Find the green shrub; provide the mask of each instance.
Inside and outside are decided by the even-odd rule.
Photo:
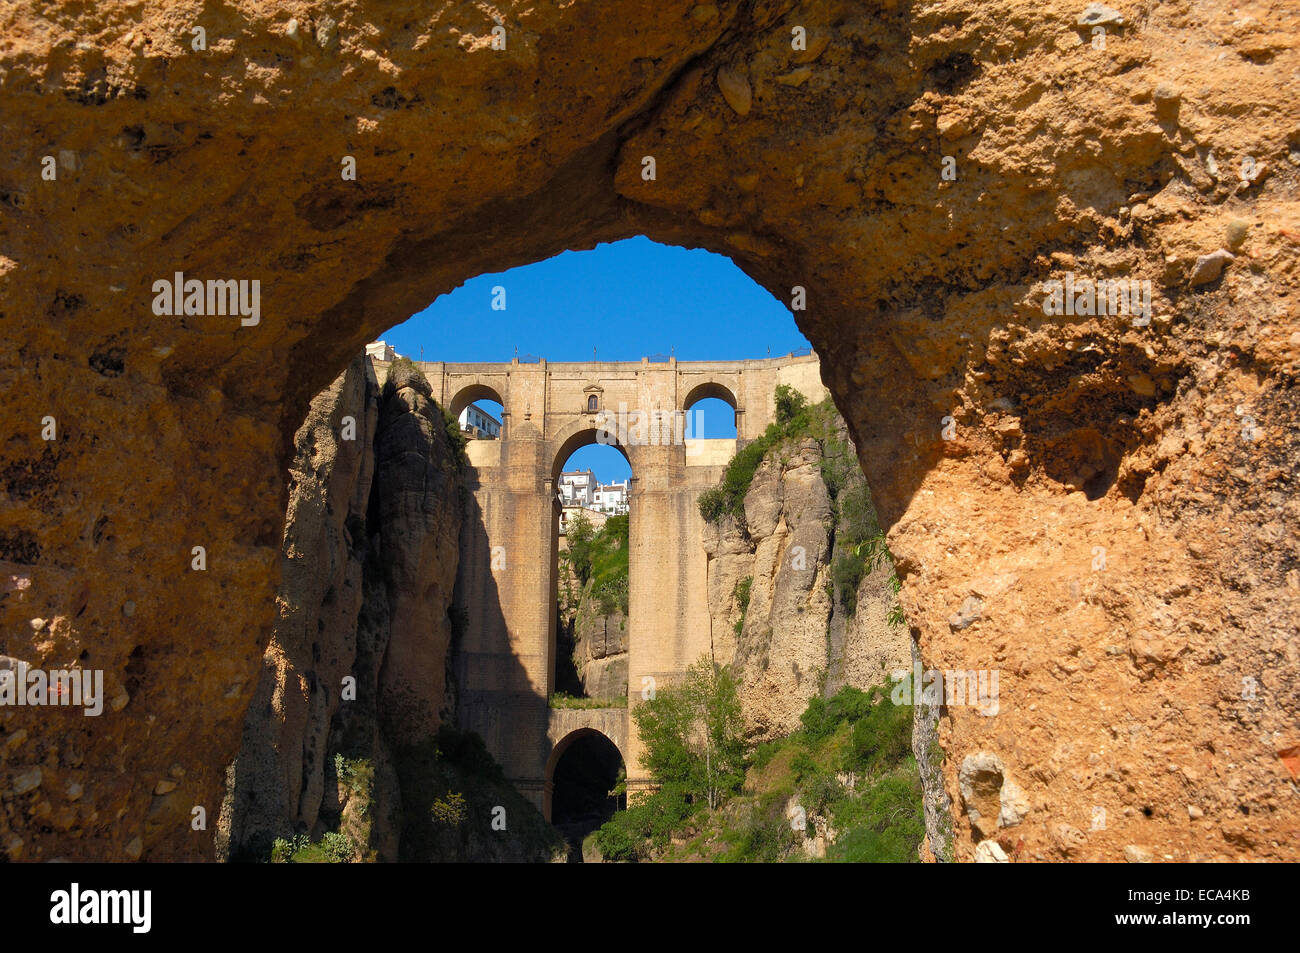
[[[807,409],[807,399],[802,393],[784,384],[780,384],[775,387],[774,396],[776,419],[779,424],[786,425],[797,419]]]
[[[563,709],[585,709],[618,708],[627,706],[627,696],[609,699],[605,698],[598,698],[576,697],[564,692],[556,692],[549,695],[548,702],[550,708]]]
[[[446,408],[439,405],[443,420],[445,429],[454,459],[458,466],[463,467],[469,464],[467,448],[469,438],[461,429],[458,419]]]
[[[374,774],[374,763],[365,759],[347,759],[340,753],[336,753],[334,761],[336,775],[350,802],[355,801],[354,808],[359,816],[364,817],[368,814],[372,797]]]
[[[591,542],[594,532],[590,520],[580,511],[569,520],[566,530],[567,549],[565,554],[569,564],[580,585],[585,585],[591,574],[591,563],[592,559]]]
[[[829,398],[810,408],[804,395],[785,384],[775,389],[776,417],[761,436],[740,448],[728,464],[720,484],[704,491],[696,501],[702,517],[708,523],[715,523],[729,514],[744,526],[744,500],[759,466],[770,451],[788,440],[812,436],[824,442],[828,439],[831,429],[830,422],[837,416],[834,406]]]
[[[294,834],[291,838],[277,838],[273,841],[270,859],[272,863],[291,863],[295,855],[310,845],[310,837],[305,833]]]
[[[354,853],[354,847],[352,841],[346,835],[339,832],[327,832],[322,835],[321,847],[325,854],[331,858],[333,862],[345,863],[351,860]]]
[[[896,773],[882,779],[862,794],[860,798],[841,803],[835,817],[841,833],[828,850],[827,860],[853,863],[874,862],[900,863],[917,862],[917,849],[925,834],[919,775],[909,757]]]
[[[339,832],[330,831],[324,833],[319,843],[312,843],[307,833],[299,833],[288,839],[276,838],[273,843],[270,859],[272,863],[347,863],[353,859],[355,852],[354,846],[350,838]]]
[[[431,816],[435,822],[451,827],[457,827],[465,820],[466,806],[463,794],[449,791],[445,798],[435,799],[430,809]]]
[[[705,490],[698,499],[699,510],[703,519],[708,523],[716,523],[725,515],[729,508],[730,502],[722,486],[717,486]]]
[[[595,842],[606,859],[618,861],[631,861],[645,858],[651,849],[665,846],[675,831],[682,827],[698,808],[692,801],[690,792],[678,785],[668,784],[623,811],[619,811],[595,833]]]
[[[832,567],[831,577],[847,616],[852,618],[856,612],[857,590],[868,570],[862,558],[856,555],[851,550],[841,552],[836,555]]]
[[[730,847],[719,859],[724,862],[772,863],[785,859],[797,845],[800,837],[784,814],[784,798],[763,797],[748,810],[744,811],[735,827],[723,832],[722,838]]]
[[[733,591],[733,596],[739,611],[739,616],[734,624],[735,633],[738,637],[743,630],[746,615],[750,601],[753,578],[752,576],[737,581]]]
[[[570,522],[567,532],[567,550],[565,556],[574,575],[582,586],[591,585],[591,595],[603,615],[621,612],[626,615],[629,608],[628,563],[629,557],[629,518],[627,514],[611,516],[598,531],[593,531],[589,519],[578,513]]]

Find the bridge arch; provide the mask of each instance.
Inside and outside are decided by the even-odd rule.
[[[553,486],[557,484],[564,465],[573,453],[585,446],[600,443],[615,447],[624,457],[632,468],[635,477],[635,463],[627,444],[626,433],[620,431],[615,427],[607,429],[599,422],[595,424],[583,418],[570,424],[559,432],[552,441],[552,454],[551,477]]]
[[[469,405],[480,400],[488,400],[493,401],[501,405],[504,413],[506,405],[499,391],[493,386],[483,382],[472,382],[461,386],[454,393],[448,404],[448,411],[455,417],[459,417],[460,413]]]
[[[719,399],[730,405],[733,411],[738,410],[738,401],[736,395],[728,385],[718,381],[707,381],[695,385],[686,395],[679,409],[687,411],[698,401],[709,398]]]
[[[547,758],[544,776],[544,796],[543,813],[546,820],[555,823],[578,822],[581,815],[603,808],[608,814],[626,802],[608,798],[608,793],[618,783],[620,771],[627,776],[626,730],[621,731],[611,723],[611,717],[626,720],[626,711],[608,712],[597,710],[598,725],[587,724],[568,730],[552,747]],[[613,731],[602,730],[603,727],[615,727]]]

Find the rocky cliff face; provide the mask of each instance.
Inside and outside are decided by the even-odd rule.
[[[363,824],[345,824],[378,859],[397,859],[402,793],[393,753],[431,740],[448,709],[445,674],[451,626],[447,614],[456,571],[461,513],[457,457],[427,382],[418,372],[398,365],[380,388],[369,361],[360,357],[317,398],[298,433],[286,523],[278,618],[254,701],[246,717],[240,753],[230,770],[221,836],[230,857],[265,856],[272,838],[302,832],[319,835],[323,823],[336,824],[351,800],[373,802],[383,808]],[[340,775],[337,757],[363,764],[371,787],[363,792]]]
[[[111,704],[94,726],[27,710],[3,712],[0,847],[15,860],[211,858],[211,840],[190,826],[194,806],[214,814],[278,615],[286,472],[308,404],[370,339],[471,277],[634,234],[726,253],[784,303],[801,287],[808,309],[796,313],[854,438],[903,576],[903,601],[926,667],[1001,671],[1002,709],[994,719],[951,705],[940,720],[944,784],[956,800],[967,756],[995,755],[1031,809],[999,832],[1017,859],[1297,858],[1300,583],[1294,462],[1300,455],[1300,266],[1300,13],[1292,1],[1132,0],[1096,44],[1077,0],[917,0],[702,3],[691,0],[500,6],[507,44],[494,49],[492,11],[468,1],[426,7],[340,0],[325,14],[304,0],[101,4],[18,2],[4,6],[0,109],[12,147],[0,155],[0,379],[8,437],[0,449],[0,652],[35,665],[100,668]],[[155,283],[180,271],[189,279],[261,281],[256,320],[154,309]],[[1045,313],[1045,281],[1149,281],[1151,322],[1099,312],[1085,295]],[[963,812],[954,835],[958,859],[973,859],[980,836]],[[188,568],[195,545],[210,555],[205,571]]]
[[[592,599],[588,590],[571,621],[574,633],[574,661],[586,695],[591,698],[608,699],[625,699],[628,691],[628,634],[626,617],[620,612],[602,613],[598,600]]]
[[[888,583],[892,570],[882,566],[854,583],[852,613],[832,580],[833,557],[843,545],[840,512],[822,473],[827,454],[853,454],[839,418],[836,431],[828,441],[808,437],[773,448],[759,465],[744,500],[744,520],[726,516],[717,524],[706,524],[703,543],[708,556],[708,578],[715,660],[734,667],[749,735],[759,741],[796,731],[808,700],[819,692],[831,696],[846,683],[861,688],[889,682],[889,672],[910,667],[910,641],[906,628],[890,624],[887,617],[895,601]],[[843,471],[852,483],[836,487],[842,495],[862,486],[862,474],[853,466]]]

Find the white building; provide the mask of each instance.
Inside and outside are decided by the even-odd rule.
[[[459,421],[462,431],[470,432],[479,438],[496,439],[500,437],[501,429],[501,422],[481,408],[474,404],[470,404],[460,414]]]
[[[598,484],[593,494],[592,509],[611,515],[621,515],[629,512],[629,485],[628,480],[606,484]]]
[[[559,482],[558,491],[563,505],[593,508],[594,495],[599,484],[591,470],[585,471],[565,471],[561,473]]]
[[[395,360],[397,355],[393,347],[386,345],[385,341],[379,340],[371,343],[366,346],[365,352],[368,357],[385,362],[391,362]]]
[[[563,471],[560,477],[558,493],[563,506],[584,508],[608,515],[621,515],[629,512],[629,480],[608,484],[599,484],[591,470],[583,471]]]

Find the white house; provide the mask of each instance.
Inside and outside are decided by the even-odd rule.
[[[395,360],[397,355],[393,347],[381,340],[370,343],[366,346],[365,352],[368,357],[385,362],[391,362]]]
[[[629,487],[628,480],[624,481],[598,485],[594,492],[592,505],[594,509],[612,515],[621,515],[629,512]]]
[[[569,506],[593,507],[594,495],[598,486],[595,476],[591,471],[565,471],[561,473],[559,483],[558,492],[564,505]]]
[[[474,404],[470,404],[460,413],[459,420],[461,430],[473,433],[477,438],[496,439],[500,437],[501,429],[501,422],[481,408]]]

